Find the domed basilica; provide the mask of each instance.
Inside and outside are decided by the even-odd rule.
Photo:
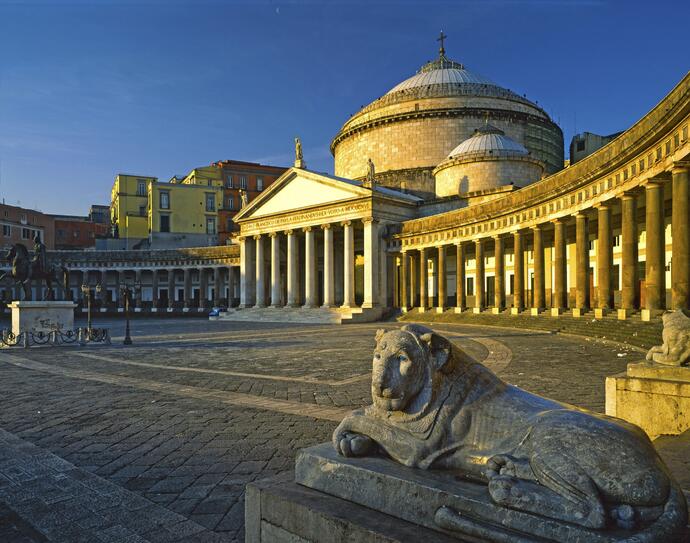
[[[336,176],[361,180],[367,175],[367,157],[376,165],[376,181],[381,185],[405,191],[429,200],[441,197],[461,196],[511,185],[521,187],[539,179],[543,173],[550,174],[563,168],[564,158],[563,132],[538,105],[449,59],[441,45],[438,58],[422,66],[415,75],[398,84],[385,94],[353,115],[342,127],[331,143]]]

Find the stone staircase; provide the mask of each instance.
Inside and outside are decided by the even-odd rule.
[[[340,324],[373,322],[381,319],[384,314],[384,308],[368,308],[364,309],[359,307],[347,308],[336,307],[332,308],[304,308],[300,307],[292,308],[285,307],[277,308],[230,308],[216,317],[209,317],[209,320],[257,322],[276,322],[314,324]]]
[[[618,320],[615,311],[597,319],[592,311],[576,319],[567,313],[554,318],[547,311],[533,317],[528,311],[518,315],[510,315],[508,311],[494,315],[490,310],[475,314],[470,311],[456,315],[452,309],[442,313],[428,312],[420,313],[415,308],[397,318],[401,321],[468,324],[539,330],[604,339],[648,350],[652,346],[661,344],[662,323],[660,318],[647,322],[641,320],[638,313],[625,320]]]

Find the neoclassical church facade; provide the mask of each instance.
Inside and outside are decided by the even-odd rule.
[[[644,319],[654,318],[665,308],[690,308],[690,137],[690,74],[686,75],[650,112],[606,146],[568,168],[563,168],[563,134],[555,122],[536,104],[447,58],[442,47],[436,59],[349,118],[331,141],[335,175],[310,170],[301,155],[283,175],[235,217],[241,231],[232,246],[192,250],[54,253],[74,274],[72,289],[78,297],[78,285],[97,279],[114,298],[118,285],[135,280],[142,286],[136,303],[159,311],[202,310],[213,305],[229,306],[223,318],[341,322],[374,320],[393,310],[522,312],[582,315],[589,310],[616,311],[621,319],[637,313]]]

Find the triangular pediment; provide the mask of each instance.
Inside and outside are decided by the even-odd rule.
[[[364,197],[371,196],[371,190],[362,187],[358,182],[346,180],[297,168],[291,168],[278,179],[263,193],[238,213],[234,220],[243,220],[285,213],[300,209],[316,207]]]

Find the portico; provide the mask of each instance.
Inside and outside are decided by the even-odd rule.
[[[393,266],[388,264],[385,239],[389,226],[413,217],[420,198],[384,187],[367,187],[362,182],[343,179],[298,168],[291,168],[264,193],[241,211],[235,219],[240,226],[240,309],[261,309],[267,307],[274,311],[262,313],[262,318],[281,318],[276,311],[300,307],[308,317],[308,310],[319,310],[340,315],[347,319],[357,313],[359,321],[377,319],[394,304],[392,297]]]

